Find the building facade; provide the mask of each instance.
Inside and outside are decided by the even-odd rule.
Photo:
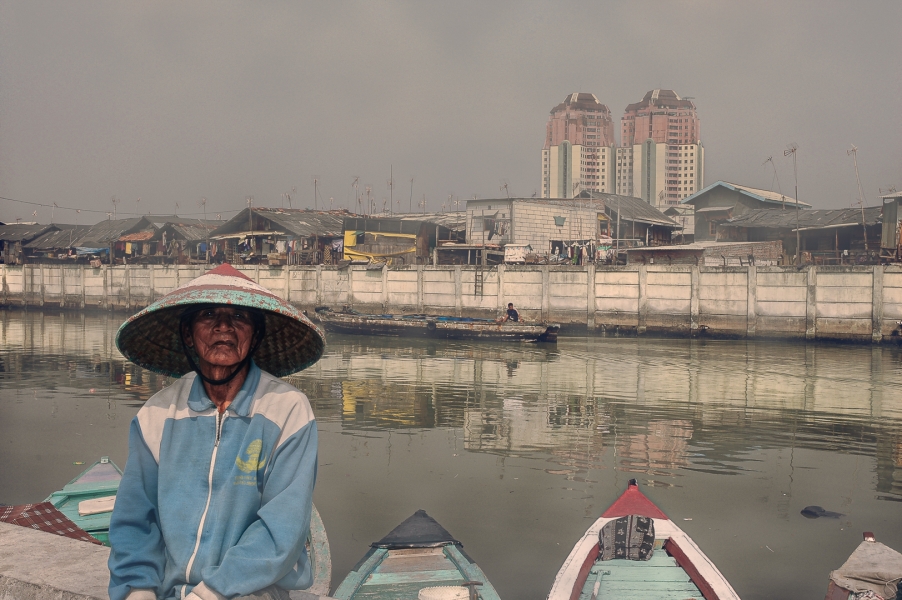
[[[543,149],[543,197],[573,198],[582,191],[599,192],[638,197],[661,210],[673,206],[704,187],[704,149],[700,140],[700,123],[694,103],[688,98],[681,98],[672,90],[650,90],[640,102],[628,105],[621,120],[621,142],[618,147],[613,138],[613,128],[603,128],[599,125],[610,112],[594,95],[583,93],[573,94],[552,110],[546,129],[545,145]]]
[[[546,127],[546,134],[542,154],[542,198],[572,198],[583,190],[613,192],[615,187],[613,161],[615,140],[612,117],[609,108],[599,102],[595,95],[587,93],[572,93],[551,111]]]

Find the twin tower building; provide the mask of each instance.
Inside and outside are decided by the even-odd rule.
[[[616,145],[611,111],[591,93],[572,93],[550,112],[542,155],[542,196],[548,198],[572,198],[584,191],[616,194],[639,197],[662,211],[703,188],[704,172],[704,150],[700,140],[700,123],[695,106],[689,98],[681,98],[672,90],[657,89],[648,92],[640,102],[628,105],[621,119],[621,144]]]

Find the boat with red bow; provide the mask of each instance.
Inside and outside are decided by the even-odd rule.
[[[655,598],[661,600],[740,600],[738,596],[724,576],[690,537],[659,508],[641,492],[635,479],[631,479],[626,490],[589,528],[576,544],[560,569],[548,596],[548,600],[582,600]]]

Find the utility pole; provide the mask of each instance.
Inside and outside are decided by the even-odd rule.
[[[788,149],[784,151],[784,156],[792,155],[793,161],[795,184],[796,221],[796,266],[800,266],[800,236],[799,213],[799,205],[796,156],[798,147],[794,142]]]

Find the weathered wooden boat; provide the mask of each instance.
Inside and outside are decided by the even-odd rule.
[[[628,488],[593,524],[573,548],[557,575],[548,600],[580,600],[648,598],[690,600],[738,600],[738,596],[726,579],[689,536],[675,524],[639,490],[635,479],[629,481]],[[607,523],[628,516],[650,517],[654,526],[654,549],[648,560],[631,560],[620,558],[600,560],[599,534]]]
[[[109,545],[109,525],[116,494],[122,477],[122,470],[107,457],[102,457],[61,489],[52,493],[45,501],[51,503],[75,524],[105,545]]]
[[[315,312],[315,318],[323,324],[327,330],[337,333],[357,335],[409,336],[416,337],[470,340],[544,342],[555,344],[560,327],[558,324],[541,323],[503,322],[487,319],[419,314],[402,315],[388,314],[365,314],[346,307],[340,311],[334,311],[327,307],[318,307]]]
[[[49,502],[80,528],[105,545],[109,546],[109,526],[116,495],[122,476],[122,470],[107,457],[102,457],[60,490],[52,493],[44,502]],[[331,585],[331,572],[332,568],[330,548],[324,525],[318,510],[312,506],[310,529],[307,541],[307,549],[311,562],[314,580],[309,592],[321,595],[327,595]]]
[[[863,535],[864,539],[841,567],[830,573],[830,580],[825,600],[845,600],[861,597],[899,598],[902,593],[902,553],[876,541],[873,533],[866,531]],[[867,596],[868,591],[873,595]]]
[[[370,549],[342,582],[332,596],[340,600],[423,600],[428,599],[499,600],[497,593],[483,572],[463,550],[461,543],[423,510],[419,510],[379,541],[372,544]]]

